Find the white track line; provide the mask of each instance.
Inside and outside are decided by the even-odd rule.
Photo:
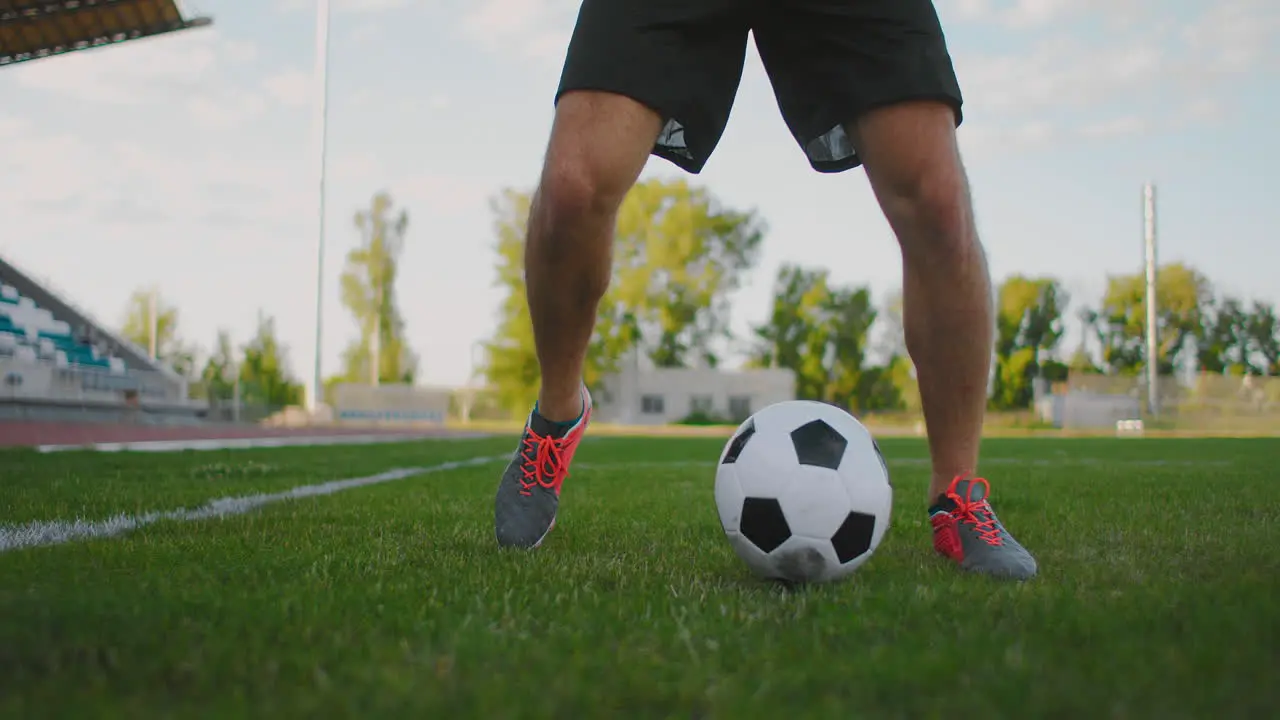
[[[169,452],[191,450],[211,450],[333,445],[346,445],[409,442],[427,440],[445,440],[472,439],[486,437],[482,432],[449,435],[405,434],[369,434],[347,435],[294,436],[207,439],[165,440],[126,442],[95,442],[79,444],[49,444],[35,446],[36,452],[45,453],[88,450],[102,452]]]
[[[20,549],[67,543],[72,541],[112,537],[156,522],[168,520],[188,521],[241,515],[257,508],[286,500],[327,495],[350,489],[399,480],[415,476],[480,465],[508,459],[508,456],[489,456],[449,462],[428,466],[396,469],[374,475],[296,487],[283,492],[214,499],[197,508],[154,512],[141,515],[120,514],[101,521],[36,521],[18,525],[0,525],[0,553]]]

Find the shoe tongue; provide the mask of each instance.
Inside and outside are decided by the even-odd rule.
[[[571,426],[561,423],[557,423],[547,419],[535,411],[531,415],[529,424],[531,429],[540,436],[556,438],[564,437]]]
[[[955,486],[955,494],[963,498],[967,498],[971,502],[982,502],[986,497],[988,487],[984,484],[975,483],[968,479],[962,479],[957,482]]]

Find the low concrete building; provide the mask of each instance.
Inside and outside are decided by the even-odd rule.
[[[633,364],[616,374],[606,377],[594,398],[596,418],[602,422],[632,425],[657,425],[677,422],[691,415],[700,414],[738,423],[754,412],[773,403],[795,399],[795,374],[789,369],[726,370],[706,368],[641,368]]]

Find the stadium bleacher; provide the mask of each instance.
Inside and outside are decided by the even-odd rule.
[[[123,358],[102,355],[94,345],[73,336],[69,322],[54,317],[50,310],[37,306],[31,298],[24,296],[13,286],[0,284],[0,355],[30,363],[47,362],[59,367],[77,367],[102,369],[121,376],[126,372]]]
[[[0,257],[0,418],[82,418],[95,414],[111,422],[121,421],[119,411],[141,412],[154,420],[168,421],[197,416],[202,406],[187,399],[187,380],[71,303],[68,299]]]

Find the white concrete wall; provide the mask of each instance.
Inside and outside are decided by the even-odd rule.
[[[1140,400],[1133,396],[1071,392],[1062,396],[1062,402],[1060,427],[1069,428],[1109,428],[1115,426],[1116,421],[1141,417],[1142,409]]]
[[[353,384],[340,384],[333,388],[333,415],[340,423],[363,424],[427,423],[440,424],[446,420],[451,394],[450,390],[403,384],[387,384],[376,386]]]
[[[606,378],[594,398],[596,418],[602,422],[636,425],[656,425],[677,422],[699,408],[713,415],[736,421],[772,403],[795,399],[795,377],[789,369],[746,370],[684,369],[642,369],[634,365]]]

